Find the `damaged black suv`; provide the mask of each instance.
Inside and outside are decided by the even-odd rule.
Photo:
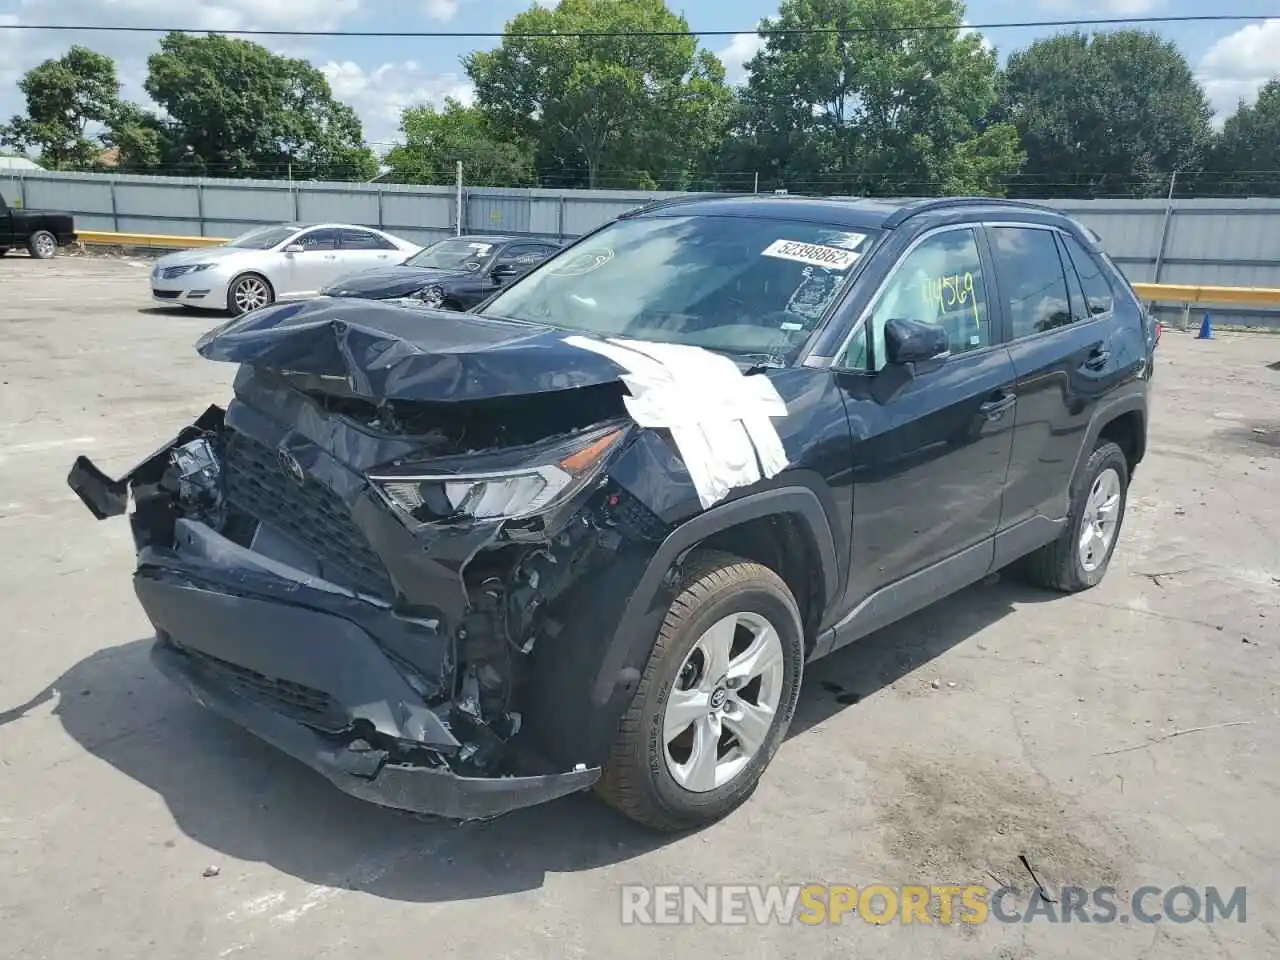
[[[155,628],[154,663],[198,700],[319,771],[346,792],[391,807],[461,819],[485,818],[591,787],[630,817],[661,830],[686,829],[718,819],[748,799],[789,728],[806,663],[1014,562],[1039,584],[1069,592],[1102,579],[1120,532],[1129,481],[1144,452],[1154,332],[1141,303],[1090,232],[1070,218],[1040,206],[976,198],[895,202],[711,197],[659,203],[618,219],[576,242],[467,315],[342,298],[261,308],[205,334],[196,347],[205,358],[239,364],[232,402],[210,410],[118,481],[80,457],[68,482],[97,518],[130,514],[137,550],[135,592]]]

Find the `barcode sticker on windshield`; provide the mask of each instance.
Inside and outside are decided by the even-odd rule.
[[[761,255],[791,260],[827,269],[841,271],[849,269],[860,258],[860,254],[847,249],[783,239],[778,239],[763,251]]]

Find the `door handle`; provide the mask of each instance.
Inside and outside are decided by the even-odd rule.
[[[1016,394],[1000,394],[980,405],[979,410],[980,414],[988,420],[999,420],[1016,402]]]
[[[1083,364],[1085,368],[1096,371],[1104,368],[1107,364],[1111,356],[1111,351],[1099,348],[1092,351]]]

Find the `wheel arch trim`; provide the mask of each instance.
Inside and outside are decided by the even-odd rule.
[[[747,522],[771,516],[794,515],[801,521],[817,553],[822,570],[825,604],[830,604],[839,596],[839,570],[835,540],[828,517],[817,494],[806,486],[790,485],[750,494],[717,506],[686,521],[669,534],[651,558],[636,588],[628,599],[618,627],[592,686],[591,698],[600,707],[615,696],[619,688],[629,688],[638,677],[629,676],[643,666],[643,660],[657,638],[649,635],[650,613],[670,569],[692,550],[711,536]]]
[[[1137,438],[1139,460],[1145,454],[1145,435],[1147,427],[1147,398],[1144,393],[1134,392],[1117,398],[1099,407],[1089,422],[1085,439],[1078,452],[1071,476],[1070,485],[1067,492],[1068,502],[1083,467],[1088,461],[1104,429],[1120,417],[1132,413],[1137,413],[1142,420],[1142,435]]]

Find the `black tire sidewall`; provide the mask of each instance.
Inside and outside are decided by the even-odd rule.
[[[798,701],[804,658],[803,634],[794,602],[768,580],[759,577],[718,592],[681,623],[649,689],[642,709],[646,786],[661,806],[675,816],[697,822],[718,819],[747,800],[752,795],[760,778],[784,740]],[[753,612],[766,618],[777,632],[783,649],[784,663],[783,689],[778,710],[764,746],[732,782],[706,793],[691,792],[678,785],[667,768],[662,732],[666,702],[686,657],[702,634],[717,621],[738,612]]]
[[[1082,482],[1076,492],[1073,504],[1072,521],[1069,528],[1070,540],[1070,559],[1074,579],[1081,585],[1091,587],[1101,582],[1106,573],[1119,542],[1127,509],[1127,497],[1129,484],[1128,463],[1122,450],[1115,443],[1107,443],[1098,447],[1091,456],[1082,475]],[[1088,497],[1098,476],[1108,468],[1115,469],[1120,477],[1121,483],[1119,516],[1106,555],[1101,563],[1092,571],[1087,571],[1082,564],[1078,544]]]

